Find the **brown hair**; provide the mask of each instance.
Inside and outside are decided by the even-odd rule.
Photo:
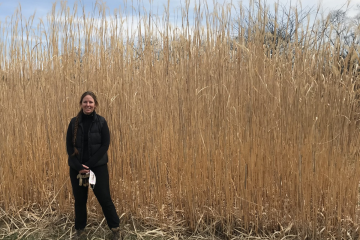
[[[76,118],[75,122],[75,126],[73,135],[73,139],[74,153],[73,152],[72,156],[80,154],[75,146],[77,132],[78,128],[78,124],[79,118],[82,112],[82,108],[77,115]],[[96,108],[99,105],[97,99],[96,95],[93,92],[89,91],[85,91],[81,96],[79,104],[81,105],[83,100],[87,95],[91,96],[94,100]]]

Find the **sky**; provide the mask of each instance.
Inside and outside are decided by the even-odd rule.
[[[133,39],[137,39],[139,29],[145,29],[138,24],[142,24],[139,14],[139,9],[146,17],[150,11],[151,16],[155,21],[155,34],[161,34],[166,27],[166,21],[161,21],[164,17],[164,10],[169,3],[170,14],[169,21],[173,31],[168,34],[176,33],[179,28],[181,32],[182,11],[186,3],[190,1],[188,14],[190,30],[191,32],[194,26],[193,21],[196,15],[194,8],[200,1],[202,9],[205,9],[204,2],[211,13],[215,9],[220,12],[220,8],[216,6],[232,3],[236,9],[232,9],[231,14],[231,18],[238,22],[238,9],[240,4],[246,7],[250,1],[260,1],[258,0],[188,0],[86,0],[67,0],[66,2],[71,11],[76,2],[78,5],[78,17],[81,16],[83,6],[88,17],[90,15],[96,22],[100,26],[102,22],[101,17],[98,12],[94,11],[96,4],[106,4],[106,19],[116,19],[116,22],[121,21],[121,28],[115,28],[118,33],[122,32],[125,38],[130,37]],[[28,29],[27,24],[22,26],[16,30],[20,33],[16,38],[21,42],[24,38],[30,40],[30,47],[38,46],[39,38],[44,38],[44,29],[48,28],[51,21],[48,21],[47,16],[51,13],[54,3],[56,3],[56,13],[58,14],[61,8],[60,4],[65,2],[60,0],[0,0],[0,40],[8,44],[12,43],[13,22],[11,18],[21,5],[22,23],[35,13],[34,20],[29,30],[33,34],[29,37],[22,34],[27,32],[21,32],[23,26]],[[312,8],[314,13],[310,15],[310,26],[315,18],[315,13],[319,2],[315,0],[259,0],[271,6],[278,2],[287,9],[291,6],[301,5],[302,9]],[[317,16],[318,20],[325,16],[330,11],[340,9],[345,10],[347,7],[347,0],[322,0],[321,4],[322,8],[323,16]],[[355,15],[355,13],[360,13],[360,0],[352,0],[349,7],[349,15]],[[84,31],[78,31],[82,40]],[[237,34],[236,28],[234,28],[231,34]],[[61,16],[58,20],[64,20],[64,15]],[[307,21],[305,19],[304,23],[306,28]],[[117,13],[116,18],[113,17],[115,12]],[[111,34],[109,29],[106,34]],[[16,15],[15,20],[20,19]],[[201,24],[205,23],[203,18]],[[110,24],[115,21],[110,20]],[[42,24],[38,23],[42,20]]]
[[[211,13],[217,4],[221,5],[231,3],[237,8],[231,12],[232,19],[237,18],[238,8],[241,4],[246,7],[250,0],[197,0],[168,0],[140,0],[67,0],[66,2],[71,10],[76,2],[78,5],[78,13],[83,11],[81,6],[84,6],[86,14],[94,14],[93,10],[97,4],[105,4],[107,8],[106,17],[114,15],[115,10],[127,19],[122,31],[130,33],[130,36],[137,36],[136,32],[138,28],[136,24],[139,22],[139,11],[149,13],[151,10],[152,16],[158,15],[157,21],[163,17],[165,8],[169,2],[170,16],[169,21],[172,26],[179,26],[181,21],[181,9],[184,9],[185,2],[190,1],[189,11],[190,27],[194,24],[191,22],[195,15],[193,10],[195,5],[201,1],[202,10],[205,2]],[[35,13],[35,17],[32,26],[37,26],[41,19],[46,23],[47,16],[51,11],[54,3],[56,3],[57,9],[61,9],[60,3],[65,1],[45,0],[0,0],[0,27],[6,26],[7,30],[11,29],[9,24],[12,15],[21,5],[21,11],[23,19],[27,19]],[[259,0],[262,2],[266,1],[267,5],[274,6],[275,2],[278,2],[286,8],[287,10],[289,6],[301,5],[303,9],[312,7],[314,13],[319,3],[317,0]],[[321,0],[322,11],[325,15],[330,11],[342,8],[345,11],[347,4],[347,0]],[[350,4],[350,8],[349,14],[360,13],[360,5],[360,0],[352,0]],[[310,23],[315,18],[315,14],[311,14]],[[160,30],[166,26],[155,26]],[[99,18],[98,12],[94,18]],[[134,18],[134,22],[129,21]],[[356,11],[358,4],[359,8]],[[2,37],[0,32],[0,39]],[[318,18],[322,19],[319,15]]]
[[[5,18],[11,16],[20,5],[24,17],[27,18],[36,12],[36,18],[40,18],[45,19],[47,14],[51,11],[52,6],[55,1],[47,0],[0,0],[0,21],[4,21]],[[151,10],[154,13],[162,14],[164,8],[167,4],[168,0],[142,0],[139,5],[139,0],[128,1],[118,0],[106,0],[102,1],[98,1],[106,4],[109,13],[113,13],[115,9],[125,9],[124,6],[127,5],[127,13],[131,15],[131,8],[128,6],[144,6],[147,11]],[[326,12],[343,7],[344,10],[348,0],[323,0],[322,3],[323,10]],[[304,0],[300,1],[292,0],[279,0],[281,4],[287,6],[297,4],[301,3],[303,8],[308,7],[316,7],[318,3],[316,0]],[[80,1],[74,0],[68,0],[67,2],[68,6],[72,6],[76,2],[80,4],[84,4],[86,10],[90,13],[96,2],[95,0],[84,0]],[[179,10],[185,4],[185,0],[170,0],[170,13]],[[210,0],[206,2],[209,5],[209,9],[213,9],[214,2],[222,4],[225,0]],[[353,13],[356,8],[356,5],[360,4],[360,0],[352,0],[350,9]],[[233,5],[239,5],[240,0],[232,0]],[[278,0],[268,0],[266,2],[271,5]],[[199,2],[199,0],[190,0],[192,7],[195,2]],[[245,0],[242,4],[247,5],[249,1]],[[57,1],[58,5],[61,1]],[[232,1],[228,0],[227,3]]]

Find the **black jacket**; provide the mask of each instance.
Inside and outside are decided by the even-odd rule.
[[[71,156],[74,152],[73,139],[73,134],[75,126],[76,117],[72,118],[69,125],[67,133],[66,142],[68,156],[68,165],[78,171],[84,169],[83,164],[89,167],[90,169],[99,166],[107,164],[108,160],[107,150],[108,150],[110,142],[110,136],[108,127],[105,118],[99,115],[94,111],[92,121],[89,128],[88,135],[88,149],[83,149],[83,132],[82,115],[80,114],[78,123],[78,127],[75,145],[80,155]],[[89,157],[88,161],[83,163],[83,158],[84,151],[88,151],[88,155]]]

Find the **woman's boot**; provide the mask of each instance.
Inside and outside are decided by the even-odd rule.
[[[84,230],[85,229],[78,229],[80,230],[76,230],[76,233],[74,239],[77,240],[86,240],[87,238],[87,236]]]
[[[112,234],[112,240],[119,240],[123,239],[121,237],[120,228],[118,227],[116,228],[111,228]]]

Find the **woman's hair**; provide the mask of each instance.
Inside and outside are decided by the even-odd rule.
[[[73,139],[74,153],[73,152],[72,156],[76,155],[80,154],[75,146],[77,132],[78,128],[78,124],[79,118],[82,113],[82,108],[77,115],[76,117],[74,131],[73,135]],[[81,105],[83,100],[87,95],[91,96],[94,100],[96,108],[99,105],[97,99],[96,95],[93,92],[89,91],[85,91],[81,96],[79,104]]]

